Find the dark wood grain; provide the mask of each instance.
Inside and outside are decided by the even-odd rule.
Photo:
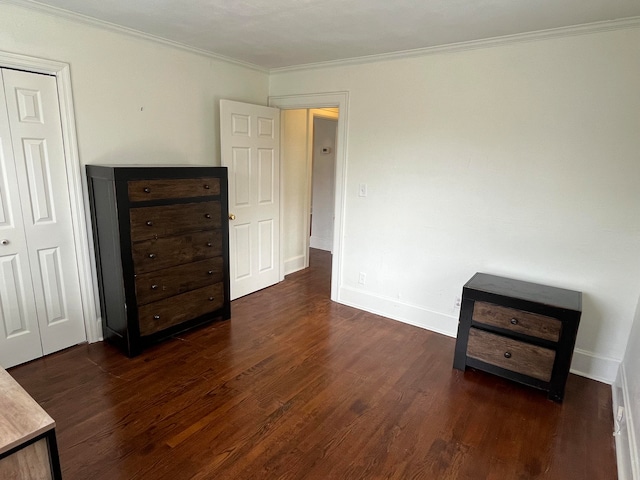
[[[224,284],[220,282],[193,290],[168,298],[141,306],[138,310],[140,329],[140,335],[149,335],[217,310],[222,307],[224,300]]]
[[[222,282],[224,278],[224,261],[221,256],[205,260],[186,264],[148,273],[136,275],[136,296],[139,306],[163,299],[208,285],[213,283]]]
[[[610,386],[569,374],[564,403],[549,402],[544,393],[480,371],[452,369],[454,339],[329,301],[330,255],[313,250],[310,269],[288,276],[284,282],[233,302],[233,319],[185,333],[148,349],[131,360],[108,344],[82,345],[11,370],[12,374],[56,421],[64,478],[69,480],[284,479],[332,480],[383,479],[414,480],[616,480],[611,397]]]
[[[131,238],[133,242],[166,236],[211,229],[221,227],[221,213],[220,203],[216,201],[208,202],[193,203],[131,208],[130,213]]]
[[[133,243],[132,251],[133,266],[136,274],[155,271],[169,267],[206,259],[221,255],[223,251],[222,244],[221,230],[217,229],[154,239]]]
[[[132,180],[128,182],[128,194],[130,202],[150,201],[164,199],[176,199],[188,197],[192,197],[215,196],[220,194],[220,178],[193,178],[191,179],[156,179]]]
[[[555,356],[555,351],[523,342],[507,337],[483,331],[472,327],[469,333],[467,354],[468,356],[499,367],[548,382],[551,377]]]
[[[559,341],[562,324],[558,319],[533,313],[492,304],[485,302],[475,302],[473,312],[473,321],[478,322],[519,333],[555,342]]]

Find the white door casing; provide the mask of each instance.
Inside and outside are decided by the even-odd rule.
[[[221,147],[221,164],[229,169],[229,210],[230,214],[229,235],[231,300],[235,299],[272,285],[282,280],[280,264],[280,137],[280,114],[279,109],[225,100],[220,100]]]
[[[3,366],[15,364],[74,345],[86,340],[71,210],[70,192],[67,177],[63,136],[55,77],[11,70],[2,70],[6,110],[3,115],[8,118],[13,156],[3,155],[4,166],[15,165],[15,191],[9,191],[8,201],[21,208],[24,241],[20,248],[26,251],[30,274],[28,281],[22,276],[19,288],[23,293],[22,298],[26,306],[30,296],[34,303],[24,308],[24,312],[31,312],[35,307],[35,315],[30,313],[30,318],[12,326],[14,333],[10,334],[5,321],[5,334],[0,340],[4,343],[0,360]],[[26,354],[20,347],[24,337],[31,337],[29,352],[35,352],[36,331],[41,353],[25,360]],[[8,277],[2,277],[2,287],[11,290]],[[32,324],[37,317],[37,325]]]

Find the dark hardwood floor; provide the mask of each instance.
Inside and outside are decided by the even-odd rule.
[[[527,479],[592,480],[616,478],[610,386],[570,374],[564,404],[549,402],[544,393],[479,372],[453,370],[454,339],[334,303],[329,300],[330,255],[313,250],[311,268],[291,275],[282,283],[233,302],[231,320],[179,335],[129,360],[107,344],[81,345],[9,371],[57,422],[58,441],[65,480],[169,479],[471,479],[522,480]]]

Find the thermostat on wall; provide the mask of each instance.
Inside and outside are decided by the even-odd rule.
[[[330,154],[331,152],[331,147],[323,147],[322,150],[322,154]]]

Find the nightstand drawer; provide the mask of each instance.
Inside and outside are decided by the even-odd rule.
[[[128,181],[128,197],[131,202],[150,201],[164,199],[176,199],[188,197],[198,197],[220,195],[220,178],[190,178],[188,179],[166,179],[134,180]]]
[[[552,350],[480,330],[472,327],[469,332],[467,356],[501,368],[515,372],[547,382],[551,379],[556,353]]]
[[[559,341],[562,326],[562,322],[558,319],[533,313],[484,302],[476,301],[474,305],[473,314],[473,321],[534,337],[555,342]]]

